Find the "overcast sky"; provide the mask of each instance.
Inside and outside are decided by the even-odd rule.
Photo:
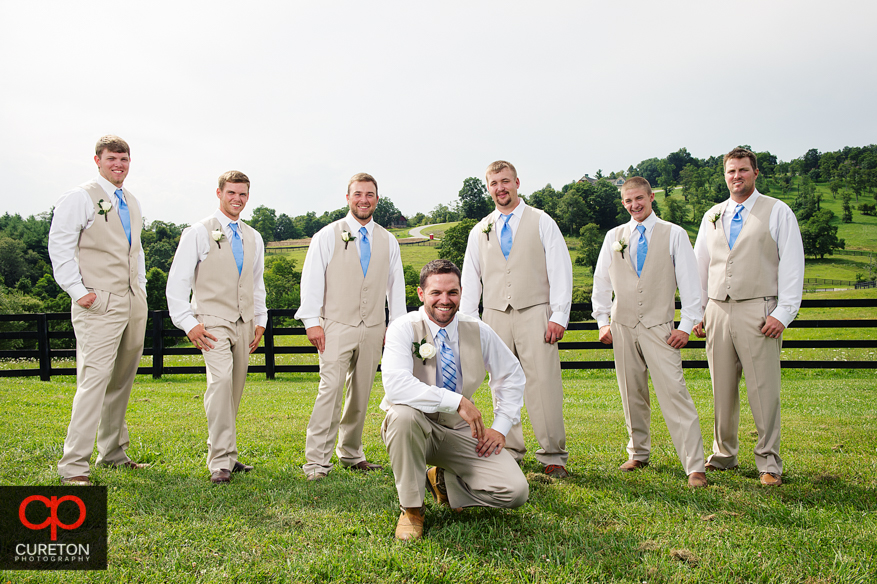
[[[380,195],[390,198],[406,216],[454,201],[465,177],[480,176],[491,161],[506,158],[517,166],[524,195],[549,183],[557,187],[601,169],[606,173],[686,147],[697,158],[723,153],[742,142],[790,161],[813,147],[825,151],[877,142],[876,3],[836,1],[707,2],[629,1],[298,2],[162,1],[93,2],[0,0],[0,161],[5,189],[2,211],[27,215],[48,211],[62,193],[96,175],[92,147],[99,136],[112,132],[129,141],[133,160],[126,186],[140,198],[146,218],[190,224],[214,211],[217,175],[232,168],[246,172],[252,181],[249,209],[263,204],[291,216],[343,207],[348,177],[366,171],[378,179]]]

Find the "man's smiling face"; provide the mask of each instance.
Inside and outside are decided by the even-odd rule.
[[[437,326],[444,327],[451,323],[458,310],[461,296],[461,287],[459,277],[453,273],[431,274],[426,280],[424,288],[418,287],[418,296],[423,303],[426,314]]]

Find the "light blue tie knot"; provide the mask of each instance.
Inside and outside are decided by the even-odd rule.
[[[512,235],[512,231],[509,224],[512,215],[511,213],[507,215],[503,214],[504,221],[505,221],[500,234],[500,239],[501,249],[507,261],[512,247],[513,240]]]
[[[741,213],[744,207],[742,204],[738,204],[736,208],[735,213],[730,223],[729,236],[728,243],[729,241],[729,248],[732,250],[742,228],[743,221],[742,220]]]
[[[119,216],[130,247],[131,243],[131,236],[130,215],[128,206],[123,196],[123,191],[121,188],[114,191],[117,198],[117,204]]]
[[[642,271],[648,250],[648,242],[645,236],[645,227],[642,225],[638,225],[636,229],[639,231],[639,238],[637,246],[637,275],[641,276]]]
[[[361,236],[360,245],[360,262],[364,278],[366,276],[369,265],[371,253],[368,232],[365,226],[362,226],[359,231]]]
[[[241,274],[243,265],[243,257],[244,255],[242,241],[238,230],[238,226],[236,222],[230,222],[229,226],[232,231],[232,250],[239,274]]]
[[[454,356],[448,342],[448,336],[446,330],[442,328],[439,331],[437,336],[439,340],[440,348],[440,358],[442,381],[443,387],[449,391],[456,392],[457,383],[456,376],[456,364]]]

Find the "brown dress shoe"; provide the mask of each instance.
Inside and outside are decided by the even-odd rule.
[[[130,459],[124,462],[112,465],[112,468],[129,469],[136,470],[148,468],[151,465],[148,463],[136,463]]]
[[[63,477],[60,482],[64,485],[81,486],[93,486],[88,476],[82,475],[71,477]]]
[[[221,470],[214,471],[211,476],[210,481],[215,484],[226,484],[231,482],[231,472],[227,469],[219,469]]]
[[[383,468],[381,465],[370,463],[364,460],[359,462],[346,468],[353,470],[357,470],[365,472],[382,470]]]
[[[255,467],[248,465],[246,465],[238,461],[236,461],[230,472],[236,473],[243,472],[248,472],[252,471]]]
[[[438,504],[448,507],[450,507],[449,499],[447,494],[447,490],[444,478],[444,469],[440,467],[433,467],[427,470],[426,479],[427,477],[426,485],[428,490],[433,496]],[[453,508],[457,513],[462,512],[462,508]]]
[[[407,541],[420,539],[423,535],[423,530],[424,516],[422,508],[405,508],[402,512],[397,523],[395,533],[395,537],[400,540]]]
[[[720,471],[732,470],[736,469],[740,465],[735,465],[731,467],[727,468],[721,468],[708,463],[705,466],[706,471],[713,472],[713,471],[717,471],[722,472]]]
[[[703,488],[707,486],[707,480],[705,472],[692,472],[688,477],[688,487],[693,489],[696,488]]]
[[[629,459],[619,467],[619,470],[626,472],[630,472],[641,469],[647,467],[649,463],[638,460],[633,459]]]
[[[547,475],[557,479],[561,479],[569,477],[569,474],[565,467],[561,465],[546,465],[543,470],[543,473]]]
[[[760,481],[761,485],[768,486],[779,486],[783,483],[779,474],[767,472],[760,472]]]
[[[318,471],[314,471],[307,475],[307,481],[316,481],[321,480],[327,477],[327,473],[322,472]]]

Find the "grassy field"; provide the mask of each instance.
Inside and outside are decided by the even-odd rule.
[[[468,510],[459,515],[428,503],[425,540],[405,545],[392,539],[398,510],[391,469],[365,476],[337,468],[325,481],[309,483],[302,473],[304,434],[317,382],[317,375],[284,375],[271,382],[251,375],[238,418],[240,457],[257,468],[225,487],[210,486],[204,465],[206,429],[202,403],[204,376],[182,376],[160,380],[138,377],[129,408],[130,456],[154,466],[141,472],[94,469],[93,480],[109,488],[110,562],[108,572],[76,573],[74,581],[109,582],[713,582],[866,583],[877,573],[877,469],[874,439],[877,434],[877,390],[873,371],[784,372],[783,425],[784,485],[777,489],[760,488],[753,462],[754,426],[744,399],[741,427],[741,469],[710,476],[710,488],[690,493],[659,411],[654,411],[652,465],[644,472],[623,474],[615,470],[625,457],[626,434],[614,375],[610,372],[584,371],[563,373],[571,478],[557,482],[545,476],[530,455],[523,464],[531,485],[530,502],[515,511]],[[0,485],[57,484],[54,467],[59,458],[75,386],[74,378],[58,378],[49,383],[23,379],[1,379]],[[364,438],[368,460],[389,464],[379,437],[381,384],[379,375],[372,397]],[[710,444],[712,407],[708,374],[690,370],[685,374],[699,412],[706,445]],[[68,582],[70,573],[22,572],[1,573],[2,582]],[[482,390],[477,401],[482,410],[489,410],[489,393]],[[528,447],[537,447],[528,432]]]

